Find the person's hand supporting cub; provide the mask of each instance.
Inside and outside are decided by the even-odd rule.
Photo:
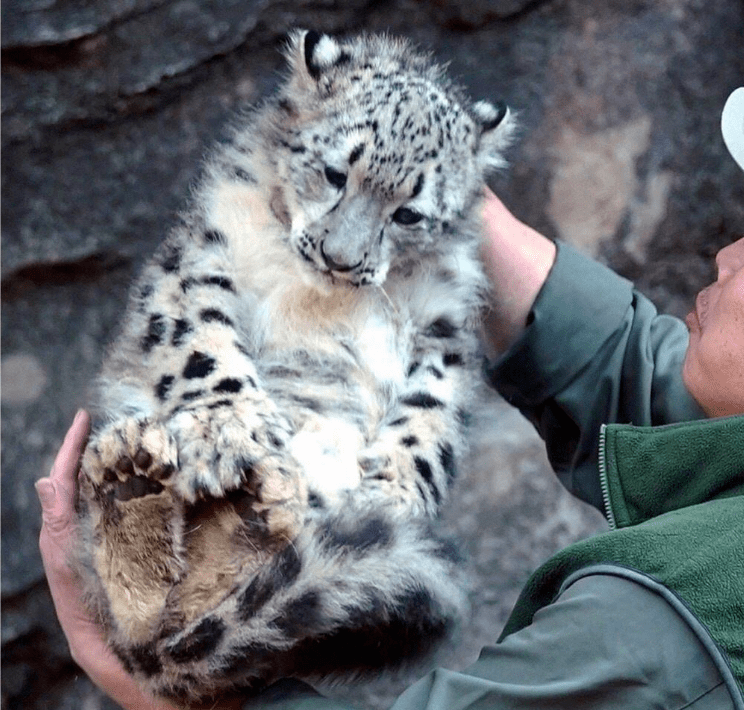
[[[38,481],[36,487],[42,507],[42,525],[39,543],[44,567],[58,618],[67,639],[73,660],[82,668],[92,681],[118,703],[129,710],[172,710],[177,706],[145,695],[106,644],[101,628],[90,616],[83,602],[83,588],[69,564],[75,542],[76,518],[74,508],[76,477],[90,428],[90,417],[82,409],[77,415],[58,453],[49,476]]]

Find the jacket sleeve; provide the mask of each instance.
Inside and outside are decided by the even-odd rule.
[[[491,384],[532,422],[545,442],[550,462],[563,484],[574,494],[603,511],[602,495],[598,472],[598,444],[602,423],[623,423],[646,426],[703,418],[703,413],[682,382],[682,366],[688,342],[687,328],[679,319],[659,314],[651,302],[633,288],[630,282],[563,243],[558,243],[556,261],[528,316],[528,325],[518,340],[498,359],[486,364],[486,375]]]

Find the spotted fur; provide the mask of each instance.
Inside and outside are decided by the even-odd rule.
[[[339,40],[312,32],[296,32],[288,43],[289,75],[275,97],[237,118],[229,140],[209,158],[191,208],[149,262],[133,290],[127,316],[102,370],[99,405],[104,416],[85,452],[81,493],[81,569],[108,640],[125,667],[155,693],[181,699],[205,699],[231,688],[258,688],[280,677],[347,678],[423,658],[456,628],[467,608],[462,566],[455,549],[435,529],[464,450],[463,422],[477,376],[476,329],[484,282],[477,258],[479,204],[485,173],[499,166],[514,123],[505,107],[469,101],[432,62],[405,42],[375,35]]]

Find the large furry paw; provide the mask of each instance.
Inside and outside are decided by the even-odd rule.
[[[253,500],[251,508],[264,519],[271,533],[291,538],[299,531],[307,505],[306,485],[299,466],[287,449],[290,432],[289,425],[269,407],[267,402],[244,400],[218,406],[199,406],[178,411],[167,423],[168,430],[178,446],[178,474],[173,481],[174,488],[183,499],[190,502],[212,498],[223,498],[232,491],[242,490],[250,494]]]
[[[176,485],[179,492],[186,500],[223,497],[227,492],[245,487],[256,470],[276,468],[281,460],[288,458],[286,451],[286,442],[289,436],[288,426],[275,414],[263,411],[260,401],[242,400],[222,404],[214,403],[185,408],[176,413],[166,422],[169,433],[177,443],[179,462],[179,475]]]
[[[114,628],[131,640],[146,640],[164,609],[169,592],[183,574],[181,521],[183,517],[183,503],[170,492],[169,485],[175,477],[177,461],[175,443],[159,424],[143,419],[128,418],[107,426],[88,445],[82,464],[81,498],[93,529],[91,562],[106,593],[109,611],[115,621]]]

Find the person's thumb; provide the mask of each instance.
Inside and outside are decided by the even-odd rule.
[[[45,514],[53,508],[56,498],[56,493],[54,485],[50,479],[46,478],[39,480],[34,484],[42,506],[42,510]]]
[[[71,523],[71,511],[59,494],[54,482],[49,478],[45,478],[37,481],[35,486],[42,508],[42,522],[48,533],[54,536],[63,533]]]

